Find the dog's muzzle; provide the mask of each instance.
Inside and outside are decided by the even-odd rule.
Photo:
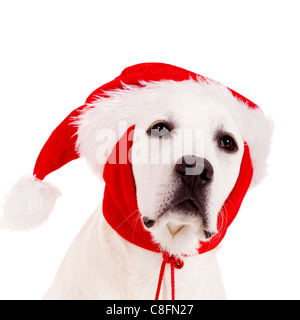
[[[187,155],[179,159],[175,165],[175,174],[179,183],[179,188],[175,193],[172,203],[159,215],[161,216],[170,209],[181,214],[192,215],[198,215],[200,214],[203,220],[204,231],[206,238],[210,238],[214,234],[207,230],[208,228],[208,214],[206,208],[207,190],[213,178],[214,171],[212,165],[207,159],[191,155]],[[150,219],[144,216],[143,221],[145,227],[150,228],[155,224],[155,220]]]

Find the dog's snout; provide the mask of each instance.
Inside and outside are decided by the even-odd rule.
[[[175,168],[176,172],[180,175],[182,180],[186,185],[190,185],[193,187],[203,187],[212,180],[213,175],[214,171],[212,165],[207,159],[191,155],[187,155],[189,156],[184,156],[176,163]]]

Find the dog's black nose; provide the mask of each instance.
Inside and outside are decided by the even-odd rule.
[[[176,163],[175,168],[176,171],[180,176],[184,184],[193,188],[200,188],[204,187],[212,180],[214,171],[212,166],[210,162],[206,159],[198,157],[192,155],[188,155],[183,157]]]

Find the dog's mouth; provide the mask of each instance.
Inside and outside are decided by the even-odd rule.
[[[154,220],[147,217],[143,217],[143,223],[146,228],[150,229],[156,224],[157,220],[163,216],[168,212],[170,212],[178,218],[178,222],[171,221],[166,224],[167,228],[173,238],[180,233],[185,230],[189,223],[190,219],[194,220],[196,218],[202,218],[203,231],[206,239],[210,238],[215,233],[208,231],[207,227],[208,223],[208,214],[203,210],[201,208],[193,198],[188,198],[184,200],[176,203],[174,203],[170,206]]]
[[[191,215],[195,215],[200,214],[200,209],[194,199],[190,198],[180,202],[172,207],[172,211],[184,214]]]
[[[172,205],[165,209],[158,217],[159,218],[163,216],[167,211],[171,210],[175,213],[184,214],[189,216],[196,215],[200,215],[200,210],[198,206],[195,201],[191,198],[182,201],[178,203]],[[151,228],[155,223],[157,219],[155,220],[151,219],[147,217],[143,217],[143,222],[146,228]],[[173,228],[171,227],[172,232],[170,230],[171,234],[173,231]]]
[[[196,203],[192,198],[188,198],[188,199],[182,201],[178,203],[170,208],[171,209],[173,213],[178,214],[183,217],[195,216],[200,215],[200,210]],[[181,232],[183,232],[187,225],[183,223],[178,221],[177,223],[173,222],[170,222],[166,225],[172,237],[174,237],[180,233]]]

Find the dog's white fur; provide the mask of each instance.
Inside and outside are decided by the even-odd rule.
[[[135,86],[126,86],[122,89],[109,92],[107,97],[97,99],[82,114],[79,119],[74,119],[78,126],[78,134],[77,147],[81,157],[85,157],[94,172],[101,178],[104,165],[116,142],[115,135],[121,137],[128,127],[133,125],[144,132],[153,121],[171,117],[180,129],[193,129],[202,128],[204,132],[204,153],[196,155],[208,158],[214,168],[218,183],[212,185],[210,189],[209,208],[210,215],[209,224],[210,231],[216,231],[216,223],[219,210],[233,187],[238,176],[243,150],[243,140],[248,143],[254,170],[252,186],[260,182],[266,173],[266,159],[268,154],[272,129],[271,121],[258,109],[251,109],[244,103],[233,97],[230,91],[224,86],[211,82],[189,80],[181,82],[167,81],[143,83],[143,87]],[[100,205],[76,237],[60,267],[54,282],[45,297],[47,299],[154,299],[162,258],[161,254],[148,251],[129,243],[117,234],[102,217]],[[184,258],[185,268],[176,271],[176,299],[224,299],[225,294],[214,250],[205,254]],[[134,156],[149,145],[149,137],[144,133],[133,145],[133,170],[137,188],[138,203],[142,216],[157,218],[157,207],[172,191],[171,165],[162,169],[163,174],[144,164],[139,164]],[[160,218],[150,230],[155,240],[172,254],[194,253],[199,239],[205,240],[200,217],[187,218],[174,213],[170,210]],[[213,136],[218,128],[223,128],[235,135],[240,150],[234,154],[229,155],[217,149]],[[169,265],[164,278],[161,298],[166,299],[170,298]],[[111,129],[114,134],[105,136],[103,129]],[[127,126],[119,128],[120,121],[127,121]],[[183,155],[173,153],[174,160]],[[193,145],[190,154],[195,152]]]

